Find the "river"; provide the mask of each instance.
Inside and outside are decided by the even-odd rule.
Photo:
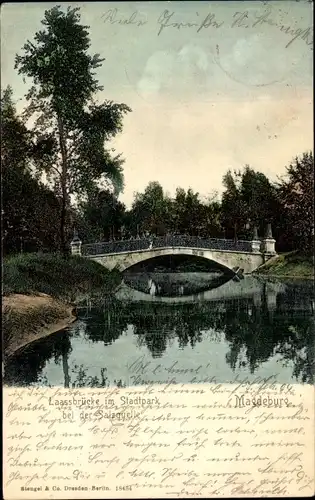
[[[22,349],[9,359],[5,369],[4,384],[18,386],[45,386],[88,387],[123,386],[156,383],[183,383],[232,382],[241,378],[250,381],[275,377],[279,383],[314,383],[314,292],[313,283],[309,281],[272,281],[252,276],[246,276],[242,279],[231,279],[218,273],[153,273],[126,273],[122,284],[112,299],[93,298],[80,306],[78,320],[65,330],[34,343]]]

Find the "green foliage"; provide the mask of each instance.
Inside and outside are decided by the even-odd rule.
[[[312,253],[314,246],[314,161],[312,152],[306,152],[300,157],[296,157],[292,163],[287,168],[287,176],[283,178],[279,188],[279,196],[283,209],[286,214],[286,226],[284,230],[287,238],[293,240],[294,247]]]
[[[77,219],[77,226],[80,236],[85,243],[91,242],[108,240],[113,238],[120,239],[123,235],[123,229],[125,221],[125,205],[118,201],[114,194],[107,190],[96,190],[91,191],[86,201],[81,202],[79,209],[79,213]]]
[[[16,55],[16,66],[21,74],[33,79],[34,85],[27,96],[38,100],[34,104],[41,111],[40,100],[47,100],[51,112],[59,112],[67,124],[75,125],[82,112],[83,107],[96,91],[102,89],[95,78],[95,71],[103,61],[98,54],[91,56],[88,52],[90,45],[90,41],[88,33],[88,27],[80,25],[80,19],[79,8],[72,8],[68,7],[65,13],[61,10],[60,6],[56,6],[46,11],[42,24],[46,29],[38,31],[34,37],[34,42],[28,41],[23,48],[24,55]]]
[[[2,144],[1,151],[1,160],[7,165],[11,163],[22,168],[25,168],[31,151],[32,145],[31,141],[32,135],[27,129],[23,122],[17,115],[16,108],[13,101],[13,95],[12,88],[9,86],[1,92],[1,140]]]
[[[222,198],[222,212],[221,217],[222,225],[225,230],[225,236],[228,238],[232,238],[237,239],[238,234],[244,228],[245,212],[245,208],[242,202],[241,193],[241,179],[241,172],[234,172],[234,177],[230,169],[223,178],[223,184],[225,188]]]
[[[144,192],[145,193],[136,193],[134,202],[132,206],[131,217],[134,221],[133,228],[133,232],[135,229],[135,225],[138,226],[139,232],[143,233],[150,232],[154,234],[165,234],[165,220],[167,216],[167,206],[162,186],[158,182],[154,181],[149,183]]]
[[[67,8],[66,12],[61,11],[60,5],[46,11],[42,22],[44,29],[36,33],[33,42],[29,41],[23,46],[23,55],[17,55],[15,65],[19,73],[32,79],[33,85],[26,96],[28,102],[25,117],[35,117],[34,133],[36,137],[39,154],[34,159],[37,168],[45,172],[56,193],[61,199],[60,232],[62,251],[66,252],[66,225],[71,223],[68,216],[70,205],[70,196],[74,194],[84,197],[99,184],[113,187],[117,194],[123,187],[123,177],[122,170],[123,160],[120,155],[113,155],[113,148],[107,150],[104,144],[122,130],[123,116],[131,110],[128,106],[107,101],[97,105],[95,98],[96,91],[103,90],[95,76],[95,70],[100,67],[103,61],[98,54],[89,55],[90,42],[88,27],[80,24],[79,8]]]
[[[277,250],[281,252],[303,247],[305,249],[312,247],[313,220],[311,215],[313,206],[313,160],[311,154],[304,154],[301,160],[297,160],[297,166],[288,167],[290,179],[278,184],[271,183],[263,173],[255,171],[247,165],[241,171],[227,172],[223,178],[225,188],[221,204],[215,197],[205,201],[201,201],[198,194],[191,189],[185,190],[178,187],[174,199],[164,193],[162,186],[156,181],[149,183],[143,193],[136,193],[131,210],[126,212],[123,206],[118,203],[113,195],[102,195],[98,193],[85,204],[81,216],[81,225],[84,235],[89,234],[88,241],[113,238],[113,232],[110,228],[114,226],[116,239],[144,234],[161,235],[179,233],[203,237],[252,239],[254,226],[258,229],[259,238],[264,238],[267,224],[271,222],[273,234],[277,242]],[[85,231],[84,219],[88,228],[94,227],[96,231]],[[295,189],[299,181],[300,191]]]
[[[186,193],[182,188],[177,188],[175,198],[173,205],[175,218],[175,223],[173,227],[174,232],[184,233],[188,233],[193,235],[197,235],[200,231],[201,227],[200,226],[201,220],[200,216],[202,211],[200,210],[202,205],[199,199],[199,193],[194,193],[190,187]]]
[[[1,150],[2,170],[2,206],[3,250],[5,254],[22,251],[47,250],[56,250],[58,243],[56,221],[59,215],[60,207],[57,197],[37,179],[30,167],[32,159],[37,152],[32,135],[26,128],[21,119],[17,114],[12,98],[12,90],[8,87],[1,96],[1,128],[2,146]]]
[[[267,224],[271,223],[274,236],[277,242],[277,251],[284,251],[299,249],[311,251],[313,247],[314,220],[313,216],[314,196],[314,184],[313,157],[312,153],[304,153],[301,157],[295,159],[294,163],[287,167],[287,177],[277,184],[272,184],[263,173],[255,171],[247,165],[242,171],[232,173],[229,170],[223,179],[225,190],[222,197],[221,214],[221,221],[227,238],[235,238],[246,239],[251,238],[255,226],[258,230],[259,236],[264,238]]]
[[[121,277],[119,272],[115,270],[111,272],[98,263],[79,256],[72,256],[67,259],[62,258],[61,254],[24,254],[5,259],[3,265],[3,294],[8,295],[13,293],[30,294],[45,293],[57,298],[61,298],[74,301],[77,296],[81,294],[90,293],[97,290],[104,294],[110,293],[121,281]]]
[[[263,237],[266,226],[269,222],[274,222],[274,214],[277,208],[277,196],[276,189],[270,182],[264,174],[255,171],[247,165],[242,171],[234,172],[228,171],[222,180],[225,187],[222,199],[222,213],[221,218],[225,233],[228,238],[234,237],[235,238],[247,239],[251,237],[254,226],[258,229],[259,234]]]
[[[250,222],[252,226],[256,226],[261,233],[263,234],[266,224],[272,221],[274,212],[276,196],[276,190],[264,174],[259,172],[256,172],[247,165],[242,173],[240,191],[242,204],[244,208],[244,212],[246,219]]]
[[[292,251],[294,252],[284,253],[269,260],[257,270],[257,273],[265,275],[295,278],[314,279],[314,259],[298,251]]]
[[[221,231],[219,218],[220,208],[220,204],[214,200],[209,200],[203,204],[199,198],[199,194],[194,192],[190,187],[187,191],[181,188],[177,188],[174,199],[164,193],[161,185],[156,182],[150,182],[143,193],[137,193],[131,209],[127,216],[127,224],[128,230],[132,235],[150,233],[156,235],[163,235],[170,233],[198,235],[202,237],[216,237],[220,235]]]

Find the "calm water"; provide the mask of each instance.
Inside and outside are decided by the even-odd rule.
[[[214,381],[223,383],[246,377],[251,381],[261,377],[276,376],[279,383],[314,383],[314,291],[312,282],[269,282],[249,276],[237,282],[217,273],[135,273],[125,275],[124,281],[114,298],[109,302],[95,301],[79,309],[79,320],[66,330],[29,346],[10,359],[5,371],[5,383],[19,386],[32,385],[61,386],[72,387],[143,384],[158,382],[197,383]]]

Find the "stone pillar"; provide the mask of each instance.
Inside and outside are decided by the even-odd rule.
[[[276,241],[273,237],[272,232],[271,225],[270,222],[267,226],[266,235],[263,241],[263,252],[266,254],[274,255],[276,254],[275,245]]]
[[[71,254],[74,255],[80,255],[81,257],[81,246],[82,242],[79,238],[76,230],[75,228],[73,238],[70,244],[71,246]]]
[[[261,242],[258,237],[258,233],[257,228],[255,225],[253,232],[253,236],[251,242],[251,247],[253,252],[260,252]]]

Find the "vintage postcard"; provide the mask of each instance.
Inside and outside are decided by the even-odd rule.
[[[313,7],[310,1],[232,1],[4,3],[1,14],[1,121],[3,292],[2,305],[3,357],[3,428],[4,498],[8,500],[148,498],[307,497],[314,494],[314,367],[315,359],[314,298],[313,24]]]

